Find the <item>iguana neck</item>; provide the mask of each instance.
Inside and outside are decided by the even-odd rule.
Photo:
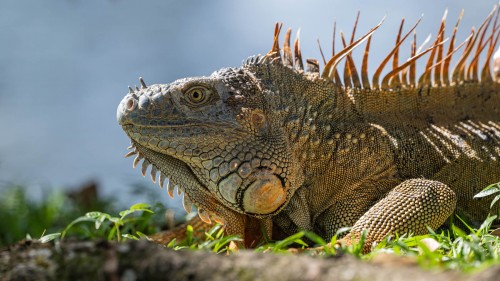
[[[326,165],[330,161],[338,146],[347,147],[346,143],[357,142],[356,138],[365,137],[363,126],[352,126],[362,122],[363,118],[356,109],[351,90],[337,87],[332,83],[317,77],[299,74],[286,67],[272,65],[262,70],[262,68],[253,70],[268,93],[265,98],[270,107],[269,113],[271,119],[280,120],[276,125],[275,130],[282,130],[288,143],[294,162],[300,164],[306,177],[310,179],[314,176],[310,172],[323,170],[318,168],[318,164]],[[266,81],[273,81],[273,83],[266,83]]]

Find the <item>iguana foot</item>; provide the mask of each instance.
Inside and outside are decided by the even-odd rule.
[[[442,225],[451,214],[455,208],[456,202],[456,195],[449,187],[441,182],[423,179],[411,179],[403,182],[397,186],[365,213],[355,224],[348,235],[344,237],[341,241],[348,245],[360,241],[363,230],[367,230],[363,252],[369,252],[373,244],[382,241],[387,235],[398,233],[402,234],[405,233],[419,235],[429,232],[427,228],[435,229]]]

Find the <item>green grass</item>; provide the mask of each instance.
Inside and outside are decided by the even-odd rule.
[[[28,194],[29,190],[25,187],[18,185],[0,186],[0,248],[14,243],[23,239],[44,238],[40,241],[49,241],[62,235],[83,239],[98,239],[121,240],[125,238],[137,238],[142,233],[150,234],[157,232],[165,225],[164,218],[166,207],[162,204],[158,203],[152,206],[146,205],[135,205],[124,211],[119,212],[112,198],[92,200],[89,204],[58,190],[46,191],[40,200],[33,200]]]
[[[410,257],[423,268],[432,269],[457,269],[464,272],[469,272],[484,268],[494,264],[500,264],[500,237],[492,234],[491,223],[497,216],[491,216],[477,229],[470,228],[468,234],[456,226],[452,225],[451,229],[437,233],[430,229],[429,234],[417,236],[390,236],[380,243],[372,247],[372,251],[367,254],[361,253],[364,245],[363,235],[360,242],[347,246],[339,242],[337,234],[328,243],[312,232],[302,231],[279,241],[272,241],[261,245],[254,250],[258,252],[285,253],[298,252],[318,256],[331,256],[341,254],[349,254],[363,260],[370,260],[381,254],[389,254]],[[201,249],[220,253],[224,253],[233,251],[229,245],[230,241],[242,241],[237,236],[223,236],[221,225],[217,225],[208,232],[204,238],[195,238],[191,236],[179,243],[175,241],[171,242],[166,246],[175,249]],[[193,229],[188,226],[188,233],[193,233]],[[296,251],[289,251],[292,247]],[[336,245],[338,241],[340,245]]]
[[[159,231],[165,223],[165,206],[159,203],[152,206],[145,204],[136,204],[127,209],[119,211],[110,207],[109,201],[102,200],[94,206],[100,211],[89,211],[76,204],[64,204],[70,199],[62,193],[54,192],[47,195],[39,202],[34,202],[27,198],[25,189],[19,186],[11,186],[2,193],[0,200],[0,246],[5,246],[31,235],[43,242],[71,237],[82,239],[101,239],[121,241],[128,239],[148,239],[148,235]],[[326,241],[312,232],[302,231],[280,241],[265,241],[253,251],[271,253],[282,253],[299,252],[303,254],[326,256],[349,254],[363,260],[372,260],[382,253],[409,258],[424,268],[455,269],[465,272],[475,271],[494,264],[500,264],[500,229],[495,229],[492,225],[497,216],[490,216],[477,228],[472,227],[464,221],[457,217],[462,229],[451,223],[450,227],[436,232],[430,229],[428,234],[417,236],[390,236],[376,245],[372,245],[372,251],[366,255],[362,253],[366,232],[358,243],[346,246],[339,242],[342,235],[350,229],[341,229],[330,241]],[[193,234],[197,231],[190,226],[187,227],[187,238],[181,241],[174,240],[165,246],[177,250],[187,249],[211,251],[215,253],[225,253],[234,251],[232,244],[241,242],[241,238],[236,236],[226,236],[221,225],[216,225],[201,237]],[[500,182],[489,186],[475,197],[493,196],[491,207],[499,202],[500,196]]]
[[[69,222],[89,209],[104,209],[112,204],[104,201],[93,202],[90,206],[84,206],[60,191],[43,192],[42,200],[34,200],[29,197],[27,188],[19,185],[10,185],[8,186],[0,186],[1,193],[0,194],[0,247],[11,244],[28,237],[39,237],[47,233],[52,233],[57,232],[65,227]]]

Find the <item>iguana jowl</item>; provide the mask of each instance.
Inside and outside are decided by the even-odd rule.
[[[399,46],[414,30],[418,22],[406,34],[402,33],[403,21],[394,46],[370,80],[367,71],[368,55],[372,36],[378,25],[356,41],[353,34],[348,45],[342,36],[344,49],[326,61],[321,76],[317,60],[307,60],[308,71],[304,71],[299,44],[295,42],[293,55],[290,45],[290,29],[286,34],[282,50],[278,42],[281,25],[276,25],[273,48],[267,55],[251,57],[241,67],[220,69],[210,76],[181,79],[169,84],[146,85],[141,78],[141,88],[131,89],[117,108],[117,119],[132,142],[131,151],[127,156],[135,155],[134,168],[143,158],[142,171],[144,176],[151,165],[151,178],[155,183],[158,172],[160,185],[169,177],[168,192],[172,197],[175,185],[183,195],[183,205],[188,212],[196,205],[200,219],[208,223],[212,220],[225,224],[227,233],[242,235],[247,246],[254,245],[261,237],[262,226],[276,239],[303,229],[313,231],[329,240],[340,227],[354,226],[346,238],[358,238],[363,229],[368,230],[367,243],[379,241],[390,233],[427,233],[426,227],[437,228],[456,210],[473,220],[483,220],[489,211],[489,200],[473,200],[473,196],[487,185],[500,180],[500,86],[493,78],[490,69],[493,53],[500,33],[497,21],[499,10],[495,8],[480,27],[460,45],[455,40],[458,23],[446,43],[444,17],[432,46],[423,51],[416,51],[416,36],[411,44],[411,57],[405,61],[398,61]],[[366,42],[360,75],[350,52],[363,42]],[[415,68],[423,55],[428,55],[424,70],[417,80]],[[453,71],[449,71],[452,57],[461,48],[461,54]],[[342,79],[336,67],[341,59],[346,59]],[[392,68],[382,77],[382,70],[392,58]]]

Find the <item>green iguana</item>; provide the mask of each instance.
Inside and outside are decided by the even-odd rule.
[[[343,241],[348,242],[359,238],[363,230],[367,229],[367,245],[380,241],[387,235],[397,233],[427,234],[427,226],[438,229],[455,210],[473,221],[482,221],[490,211],[490,199],[473,199],[474,195],[489,184],[500,181],[500,87],[490,68],[500,29],[497,21],[499,10],[496,6],[480,27],[461,44],[456,43],[456,34],[460,16],[450,38],[445,40],[445,16],[432,45],[423,51],[416,48],[416,35],[411,44],[411,57],[405,61],[398,60],[400,45],[413,33],[420,20],[408,32],[403,33],[403,19],[394,46],[370,79],[368,73],[368,57],[372,35],[381,23],[356,40],[354,30],[348,43],[342,34],[343,49],[325,61],[320,75],[318,60],[308,59],[305,72],[298,38],[293,49],[290,44],[291,30],[286,33],[283,48],[278,45],[281,25],[276,24],[273,47],[267,55],[248,58],[241,67],[220,69],[207,77],[184,78],[168,84],[147,85],[140,79],[142,87],[130,88],[117,109],[118,122],[131,140],[131,150],[126,156],[136,155],[134,167],[142,160],[142,175],[151,166],[151,179],[155,182],[159,173],[160,187],[168,177],[168,193],[172,196],[176,185],[188,212],[195,206],[200,216],[189,223],[197,224],[214,221],[224,224],[227,234],[241,234],[246,246],[253,246],[263,238],[262,228],[273,238],[281,238],[301,230],[312,231],[329,240],[340,228],[353,226]],[[351,51],[366,41],[360,72]],[[417,80],[416,65],[428,55],[423,72]],[[454,69],[450,72],[450,62],[459,49],[461,53]],[[344,58],[343,76],[336,68]],[[384,68],[392,58],[392,68],[384,72]]]

